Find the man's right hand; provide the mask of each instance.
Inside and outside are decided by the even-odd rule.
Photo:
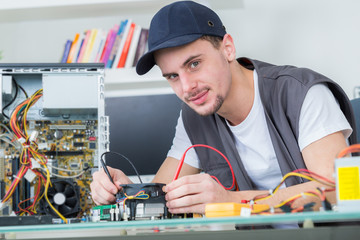
[[[109,167],[108,168],[109,172],[115,184],[112,183],[107,175],[103,169],[101,169],[93,174],[93,180],[90,186],[92,198],[94,202],[98,205],[104,205],[111,204],[115,203],[116,199],[115,194],[121,189],[120,184],[128,184],[132,183],[131,181],[121,170]]]

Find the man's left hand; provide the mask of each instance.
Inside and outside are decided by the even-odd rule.
[[[166,193],[166,198],[168,210],[173,214],[182,213],[196,213],[205,214],[205,205],[208,203],[227,202],[231,202],[230,191],[225,190],[222,186],[215,181],[209,174],[196,174],[182,177],[168,184],[164,189]]]

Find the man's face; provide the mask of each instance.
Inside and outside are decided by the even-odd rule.
[[[226,57],[222,46],[217,50],[210,42],[200,39],[189,44],[179,47],[164,49],[157,51],[154,56],[157,64],[160,68],[164,77],[167,79],[177,96],[199,114],[204,116],[212,114],[219,110],[225,100],[230,88],[231,82],[231,76],[229,63]]]

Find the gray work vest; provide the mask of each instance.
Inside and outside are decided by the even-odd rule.
[[[326,77],[309,69],[299,68],[291,66],[277,66],[262,62],[245,58],[239,58],[238,61],[242,66],[252,70],[256,69],[258,76],[258,84],[261,101],[264,107],[265,116],[273,146],[283,175],[297,169],[306,168],[304,161],[301,154],[297,140],[299,135],[299,119],[301,107],[307,92],[311,86],[320,83],[326,83],[339,103],[342,110],[353,129],[353,132],[349,139],[350,144],[356,143],[356,133],[354,116],[349,99],[339,85]],[[216,114],[204,117],[199,115],[185,104],[182,105],[182,116],[185,128],[192,144],[206,144],[214,147],[226,155],[232,165],[238,186],[240,190],[248,190],[255,189],[254,185],[247,174],[245,170],[235,145],[235,140],[225,121],[225,119]],[[232,182],[231,173],[228,165],[224,159],[219,154],[212,150],[207,148],[197,147],[195,150],[200,160],[201,169],[205,172],[218,178],[223,185],[227,187],[231,186]],[[289,186],[304,182],[304,179],[294,177],[286,179],[286,185]]]

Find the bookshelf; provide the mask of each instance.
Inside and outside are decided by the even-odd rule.
[[[120,19],[131,18],[137,23],[144,27],[148,27],[150,20],[155,12],[163,6],[174,1],[164,0],[50,0],[34,0],[30,1],[26,0],[3,0],[0,6],[0,31],[4,32],[8,32],[8,40],[4,39],[0,40],[0,44],[3,58],[2,62],[59,62],[63,48],[66,39],[72,38],[74,33],[86,29],[93,25],[97,27],[109,28]],[[156,68],[152,71],[144,76],[138,76],[133,68],[129,69],[106,69],[106,90],[107,94],[112,95],[120,94],[121,95],[132,94],[135,92],[147,92],[151,93],[160,92],[169,93],[171,90],[166,80],[161,77],[160,69]],[[222,9],[229,9],[235,6],[241,7],[242,1],[237,0],[221,1],[221,5],[218,0],[199,0],[199,2],[209,5],[215,10]],[[34,50],[41,47],[45,48],[40,53]],[[44,41],[42,45],[38,41]]]

